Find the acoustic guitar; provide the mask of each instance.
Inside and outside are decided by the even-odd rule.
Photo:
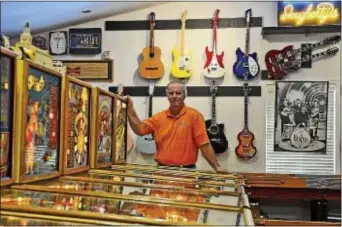
[[[132,137],[128,132],[127,130],[127,154],[129,154],[133,148],[134,146],[134,141]],[[119,84],[117,88],[117,94],[120,96],[124,96],[124,86],[123,84]],[[121,108],[121,107],[118,102],[118,104],[116,108],[116,113],[120,113],[119,108]]]
[[[243,53],[241,49],[237,47],[236,54],[237,59],[233,66],[233,72],[235,76],[239,79],[245,80],[249,80],[254,78],[258,75],[260,71],[260,67],[257,61],[257,54],[256,52],[249,54],[249,39],[251,19],[252,10],[250,9],[249,9],[245,11],[246,27],[246,32],[245,49],[245,53]]]
[[[212,119],[206,120],[205,122],[208,136],[215,153],[222,153],[226,151],[228,147],[228,142],[224,133],[224,125],[223,123],[217,124],[216,119],[216,96],[218,88],[215,84],[215,81],[212,81],[210,89],[211,94],[212,98]]]
[[[156,151],[156,146],[154,138],[152,134],[148,134],[150,135],[138,136],[136,142],[136,147],[137,151],[138,151],[145,154],[154,154]],[[154,84],[150,83],[149,86],[149,108],[148,117],[151,117],[153,112],[152,111],[152,102],[154,90]]]
[[[204,76],[210,79],[219,78],[223,77],[225,73],[225,71],[223,61],[224,52],[222,51],[220,55],[217,54],[217,30],[219,18],[218,14],[219,14],[220,10],[218,9],[217,9],[214,14],[213,21],[213,38],[212,51],[209,51],[208,45],[207,48],[206,46],[205,52],[207,60],[206,61],[204,68]]]
[[[143,59],[139,67],[139,72],[141,76],[142,77],[146,79],[160,79],[164,74],[164,66],[162,62],[161,61],[161,51],[160,47],[154,46],[154,35],[155,17],[155,13],[151,12],[149,16],[150,30],[150,37],[149,46],[144,48],[142,52],[143,56]]]
[[[189,53],[185,53],[184,47],[184,43],[185,23],[187,15],[187,11],[186,11],[182,14],[181,21],[182,25],[181,26],[181,37],[180,50],[175,47],[174,48],[172,52],[173,56],[173,63],[171,69],[171,75],[176,78],[180,78],[182,79],[191,77],[193,73],[191,64],[192,58],[191,54]]]
[[[238,157],[247,160],[252,158],[256,155],[257,151],[255,146],[253,144],[255,137],[253,133],[248,129],[248,94],[250,90],[249,86],[248,88],[248,83],[244,83],[243,91],[244,95],[244,129],[238,134],[237,138],[239,141],[239,145],[236,147],[235,152]]]

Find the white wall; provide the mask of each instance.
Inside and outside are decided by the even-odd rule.
[[[218,3],[202,2],[174,2],[150,8],[74,26],[72,27],[101,27],[103,31],[103,50],[111,51],[111,56],[114,60],[114,81],[111,85],[105,82],[91,83],[107,90],[109,86],[120,84],[128,86],[145,86],[149,83],[144,80],[137,74],[139,54],[148,43],[149,37],[149,31],[104,31],[105,20],[146,20],[151,11],[156,12],[156,20],[163,19],[179,19],[184,10],[188,10],[188,19],[205,18],[211,18],[216,8],[220,8],[220,18],[243,17],[246,8],[252,8],[254,17],[262,16],[264,26],[277,26],[277,20],[276,16],[277,8],[276,2],[222,2]],[[234,150],[238,143],[236,135],[243,127],[243,97],[217,97],[217,120],[225,124],[225,133],[230,144],[229,151],[219,155],[218,159],[222,165],[232,171],[247,172],[265,172],[265,100],[266,84],[274,82],[270,81],[263,81],[259,78],[249,84],[262,87],[262,97],[250,97],[249,108],[249,127],[256,137],[255,145],[258,151],[256,158],[247,162],[239,160],[236,156]],[[264,58],[265,53],[271,49],[280,49],[287,45],[292,44],[298,48],[301,43],[318,41],[332,34],[310,34],[307,38],[304,34],[271,36],[265,40],[261,35],[261,27],[252,27],[250,37],[250,52],[257,52],[261,69],[265,69]],[[212,29],[192,29],[186,31],[185,47],[193,50],[193,58],[194,76],[188,81],[188,86],[195,85],[210,85],[205,81],[202,71],[205,60],[204,48],[212,43]],[[235,61],[235,51],[238,46],[244,48],[245,28],[225,28],[218,31],[218,50],[224,50],[225,54],[224,61],[226,68],[226,76],[222,84],[228,86],[240,86],[244,83],[236,80],[232,75],[232,66]],[[339,54],[331,58],[323,59],[313,64],[311,69],[301,69],[297,72],[289,75],[285,80],[325,80],[334,81],[340,84],[341,58]],[[162,49],[162,58],[165,68],[165,76],[156,85],[165,86],[170,80],[169,74],[172,61],[171,50],[180,41],[180,30],[156,30],[155,35],[155,45]],[[190,106],[195,107],[204,114],[205,118],[210,118],[211,110],[210,97],[188,97],[185,102]],[[147,114],[147,98],[141,97],[133,97],[134,104],[139,116],[143,119]],[[133,150],[129,157],[129,162],[148,163],[154,163],[152,156],[144,156]],[[165,97],[154,97],[154,112],[163,110],[169,107]],[[56,57],[56,59],[99,59],[101,55],[93,56],[67,55]],[[199,168],[211,169],[205,160],[200,157],[198,163]],[[341,127],[340,114],[338,110],[337,115],[338,132]],[[341,101],[340,95],[337,94],[338,99],[336,104],[340,110]],[[340,162],[337,161],[337,173],[340,173]],[[338,133],[336,137],[337,143],[342,134]],[[340,160],[340,149],[338,153],[337,160]],[[337,144],[337,149],[341,148]]]

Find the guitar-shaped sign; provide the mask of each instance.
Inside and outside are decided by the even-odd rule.
[[[150,135],[146,135],[137,137],[136,144],[136,148],[139,152],[147,154],[154,154],[156,151],[156,146],[154,138],[152,134],[148,134]],[[152,102],[154,90],[154,84],[150,83],[149,86],[149,108],[148,117],[151,117],[153,112],[152,111]]]
[[[324,56],[336,54],[339,50],[339,48],[337,47],[331,47],[326,50],[312,55],[305,55],[300,59],[294,58],[290,58],[283,62],[279,63],[271,63],[273,64],[268,66],[266,62],[267,69],[271,78],[274,79],[280,79],[285,76],[289,73],[296,71],[300,68],[301,68],[302,63],[308,62],[308,61],[317,59]],[[282,51],[286,51],[286,49],[284,50]]]
[[[238,157],[247,160],[252,158],[256,155],[257,151],[255,146],[253,144],[254,139],[255,139],[254,135],[248,128],[248,94],[250,90],[249,86],[248,88],[248,83],[244,83],[243,91],[244,95],[244,129],[239,133],[237,137],[239,141],[239,145],[236,147],[235,152]]]
[[[155,13],[151,12],[149,16],[150,28],[150,39],[149,46],[144,48],[143,51],[143,59],[139,67],[139,72],[141,76],[142,77],[146,79],[160,79],[164,74],[164,66],[162,62],[161,61],[161,51],[160,47],[154,46],[154,35],[155,17]]]
[[[224,125],[223,123],[217,124],[216,119],[216,96],[218,88],[215,84],[215,80],[214,82],[213,80],[210,88],[210,92],[212,97],[212,119],[206,120],[205,122],[208,136],[215,153],[222,153],[226,151],[228,147],[228,142],[224,133]]]
[[[272,79],[280,79],[288,74],[289,70],[296,70],[301,67],[289,68],[283,68],[293,63],[292,62],[297,61],[296,56],[303,52],[328,45],[335,44],[341,40],[341,35],[336,35],[334,36],[328,37],[321,41],[311,44],[307,44],[302,47],[297,49],[293,49],[293,45],[287,46],[280,50],[273,49],[267,52],[265,56],[265,62],[267,70],[269,74]],[[339,50],[334,48],[325,54],[330,54]],[[316,54],[311,57],[314,58],[319,57]]]
[[[233,72],[235,76],[239,79],[245,80],[249,80],[254,78],[258,75],[260,71],[260,67],[257,61],[257,53],[255,52],[251,54],[249,54],[249,39],[252,11],[253,10],[249,9],[245,11],[246,27],[246,32],[245,49],[245,53],[243,53],[241,49],[237,47],[236,53],[237,59],[233,66]]]
[[[127,130],[127,153],[128,155],[133,148],[134,146],[134,141],[131,136],[131,134],[130,136]],[[120,96],[124,96],[124,86],[123,84],[119,84],[117,87],[117,94]],[[121,107],[118,102],[117,106],[116,107],[116,113],[119,113],[119,111]]]
[[[187,11],[186,11],[182,14],[181,21],[182,22],[181,29],[181,39],[180,50],[178,50],[175,46],[173,49],[172,53],[174,58],[171,70],[171,75],[176,78],[180,78],[182,79],[191,77],[193,73],[191,64],[192,58],[190,53],[185,53],[184,46],[185,23],[187,15]]]
[[[216,78],[220,78],[224,76],[225,71],[223,63],[223,58],[224,54],[223,50],[219,56],[217,53],[217,28],[219,17],[218,15],[220,11],[221,10],[217,9],[214,14],[213,21],[213,38],[212,51],[209,51],[208,45],[207,48],[206,46],[205,52],[207,60],[206,61],[204,68],[204,76],[211,79]]]

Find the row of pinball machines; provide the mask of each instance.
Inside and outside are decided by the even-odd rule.
[[[306,197],[340,200],[340,188],[334,188],[331,184],[340,183],[340,176],[330,179],[305,176],[277,174],[248,174],[244,173],[218,174],[212,171],[207,171],[127,163],[127,105],[125,97],[114,94],[69,76],[64,76],[56,71],[32,60],[20,58],[11,50],[1,47],[1,220],[1,225],[113,225],[132,224],[163,225],[340,225],[340,223],[328,222],[322,218],[313,222],[302,220],[296,222],[285,220],[266,218],[260,214],[260,207],[255,206],[257,199],[260,205],[263,198],[277,198],[281,201]],[[322,180],[331,182],[322,190]],[[313,189],[313,181],[321,183]]]
[[[17,59],[16,53],[1,46],[1,205],[1,226],[16,225],[119,225],[126,224],[171,225],[255,225],[246,192],[244,180],[239,174],[217,174],[213,172],[206,172],[151,167],[145,169],[127,165],[127,100],[123,97],[90,85],[72,77],[64,76],[53,70],[28,59]]]

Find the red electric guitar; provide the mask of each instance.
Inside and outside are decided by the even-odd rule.
[[[325,55],[329,55],[337,53],[339,49],[336,47],[332,47],[325,51],[309,56],[305,56],[301,59],[297,59],[296,56],[305,51],[311,50],[315,48],[336,43],[340,41],[342,36],[337,35],[336,36],[332,36],[325,39],[319,42],[311,44],[308,44],[301,48],[293,49],[293,45],[287,46],[280,50],[275,50],[273,49],[267,52],[265,56],[265,62],[267,70],[269,74],[272,79],[280,79],[285,76],[292,71],[296,71],[300,68],[302,63]]]
[[[223,61],[224,52],[222,51],[220,55],[217,54],[217,27],[219,19],[218,15],[220,11],[221,10],[217,9],[214,14],[213,21],[213,38],[212,51],[209,51],[208,45],[205,50],[205,51],[207,59],[204,68],[204,76],[211,79],[223,77],[225,72]]]
[[[256,148],[253,144],[254,139],[255,139],[254,135],[248,128],[248,94],[250,90],[250,88],[248,88],[248,83],[244,83],[243,94],[244,92],[244,129],[239,133],[237,137],[239,141],[239,145],[236,147],[235,152],[238,157],[246,160],[249,159],[253,158],[255,156],[257,152]]]

